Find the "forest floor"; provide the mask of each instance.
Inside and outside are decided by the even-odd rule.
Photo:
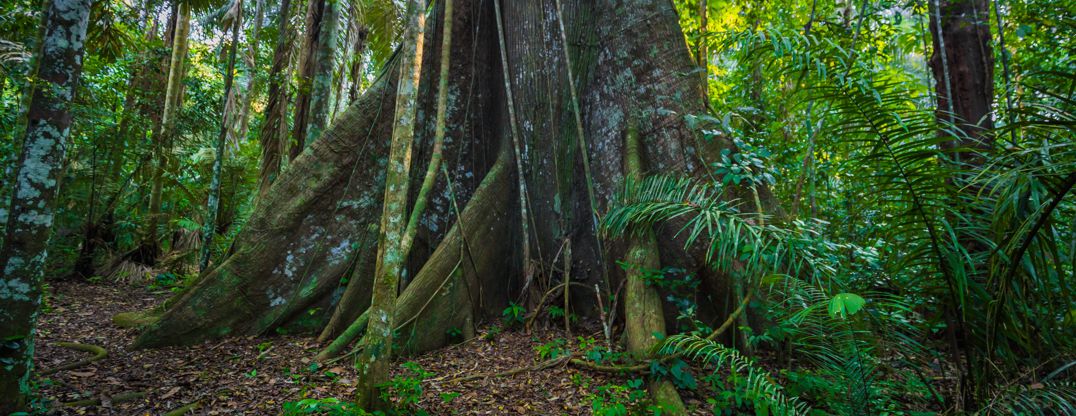
[[[110,320],[115,313],[146,310],[166,299],[168,291],[152,292],[142,286],[57,282],[52,286],[46,309],[39,322],[36,367],[44,372],[94,355],[55,345],[59,342],[74,342],[105,347],[109,356],[82,366],[40,377],[40,394],[52,401],[51,408],[58,414],[129,415],[159,415],[193,404],[197,409],[186,414],[280,414],[283,404],[304,399],[338,398],[344,401],[353,396],[355,372],[348,359],[321,367],[311,360],[320,348],[313,337],[279,336],[230,338],[187,347],[172,347],[148,350],[129,349],[138,331],[115,326]],[[536,349],[552,340],[565,337],[563,330],[547,329],[527,334],[522,331],[508,331],[491,336],[488,328],[471,341],[408,359],[429,373],[422,377],[398,364],[394,374],[404,381],[401,386],[421,378],[421,392],[413,395],[418,407],[432,414],[516,414],[591,414],[591,403],[606,384],[625,384],[628,379],[562,365],[500,377],[457,378],[491,374],[531,366],[541,361]],[[684,400],[691,409],[705,407],[701,398],[689,396]],[[81,406],[62,406],[60,403],[83,401]]]

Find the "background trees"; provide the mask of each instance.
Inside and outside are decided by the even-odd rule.
[[[895,406],[892,397],[914,397],[920,407],[1009,410],[1062,395],[1073,354],[1074,188],[1073,9],[1069,1],[1013,0],[699,1],[505,2],[499,19],[490,0],[462,2],[446,87],[444,148],[435,146],[439,60],[427,58],[418,87],[414,163],[402,213],[426,200],[418,194],[430,156],[443,155],[445,172],[433,168],[428,214],[420,216],[411,256],[399,261],[404,281],[396,308],[407,313],[439,313],[406,326],[420,335],[410,350],[443,345],[445,327],[497,315],[509,299],[538,314],[541,294],[568,287],[563,314],[601,320],[613,340],[633,300],[661,304],[667,333],[683,335],[665,349],[713,363],[771,358],[788,370],[772,379],[813,407],[836,413]],[[367,322],[365,298],[335,310],[326,294],[339,288],[366,293],[378,262],[376,212],[384,194],[381,158],[386,158],[401,71],[392,55],[412,26],[394,2],[369,0],[100,2],[89,12],[84,76],[67,108],[72,119],[62,158],[52,149],[58,190],[44,275],[117,283],[161,282],[187,288],[174,305],[218,305],[233,295],[205,288],[230,287],[252,275],[275,276],[247,288],[265,303],[240,313],[221,307],[222,327],[166,327],[144,343],[177,343],[234,332],[304,329],[303,310],[336,315],[322,333],[326,341]],[[44,11],[32,2],[8,1],[0,10],[0,124],[16,127],[0,131],[5,179],[0,214],[10,239],[45,244],[42,228],[29,231],[11,225],[23,211],[16,175],[34,117],[34,57]],[[499,271],[527,277],[484,292],[475,311],[457,307],[467,293],[441,277],[458,273],[468,285]],[[642,140],[641,177],[625,186],[625,137],[634,118]],[[918,375],[901,388],[885,377],[901,368],[935,369],[959,388]],[[427,56],[440,56],[441,1],[432,6]],[[480,261],[456,264],[461,250],[481,237],[500,243],[469,254]],[[226,95],[229,48],[241,54],[234,95]],[[197,252],[208,251],[211,273],[197,277]],[[427,303],[443,286],[452,288],[443,303]],[[469,229],[474,223],[498,219],[491,229]],[[215,181],[218,209],[206,211]],[[466,209],[481,194],[496,200]],[[213,165],[224,142],[218,180]],[[230,40],[235,21],[241,23],[237,43]],[[685,252],[685,239],[700,244]]]

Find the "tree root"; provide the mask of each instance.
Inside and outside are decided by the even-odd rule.
[[[95,355],[90,357],[53,368],[40,371],[40,375],[44,376],[53,374],[62,371],[78,368],[107,357],[108,353],[106,349],[97,345],[69,342],[57,342],[52,345],[60,347],[91,353]]]
[[[122,393],[109,397],[107,401],[111,403],[117,403],[133,401],[144,398],[147,394],[146,391],[135,391]],[[85,407],[101,405],[105,400],[102,398],[95,398],[61,403],[61,406],[66,407]]]
[[[164,414],[164,416],[181,416],[198,409],[201,405],[201,400],[197,400],[172,410]]]

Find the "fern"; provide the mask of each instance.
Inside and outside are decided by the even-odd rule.
[[[739,383],[749,395],[757,412],[769,412],[776,415],[807,415],[811,408],[797,398],[787,396],[782,387],[774,382],[767,371],[756,366],[736,350],[694,335],[675,335],[666,339],[658,351],[664,355],[683,355],[706,366],[712,366],[716,371],[721,368],[727,366],[729,370],[745,377]]]

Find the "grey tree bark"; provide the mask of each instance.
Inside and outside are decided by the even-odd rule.
[[[46,249],[53,218],[53,198],[56,194],[72,119],[70,108],[83,64],[82,60],[91,4],[91,0],[52,0],[45,13],[43,38],[37,60],[36,77],[27,115],[26,131],[16,174],[0,257],[3,273],[0,277],[0,396],[0,415],[25,410],[30,389],[30,379],[33,368],[34,332],[40,306]]]

